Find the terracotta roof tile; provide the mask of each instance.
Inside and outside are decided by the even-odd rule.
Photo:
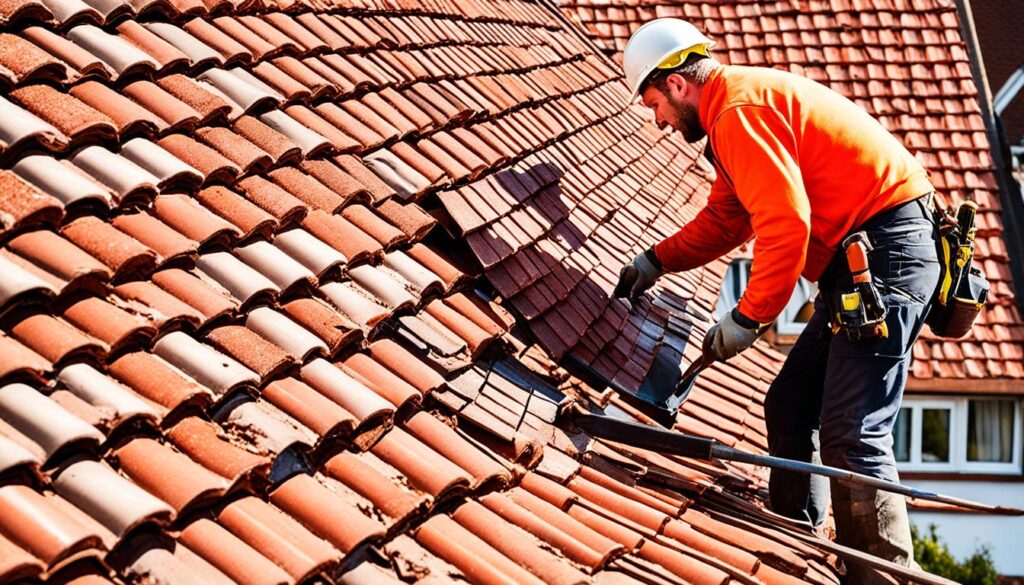
[[[201,518],[191,523],[183,529],[179,538],[182,543],[218,570],[233,580],[263,585],[280,585],[295,580],[279,566],[220,525],[209,519]]]
[[[64,5],[57,34],[44,25],[12,34],[68,64],[69,87],[48,84],[46,93],[75,97],[113,121],[102,139],[83,130],[96,116],[50,119],[48,111],[0,101],[4,168],[25,162],[27,150],[76,151],[69,164],[47,157],[49,167],[86,172],[102,191],[73,204],[61,238],[49,230],[76,192],[50,180],[63,205],[32,194],[3,210],[6,273],[26,276],[5,316],[0,378],[54,388],[37,396],[117,439],[98,460],[86,460],[81,485],[57,485],[69,513],[103,541],[88,554],[101,554],[126,534],[140,553],[117,577],[278,583],[305,579],[445,582],[479,568],[498,578],[570,583],[615,579],[626,564],[637,574],[731,575],[739,581],[783,579],[755,556],[771,555],[797,574],[784,549],[809,557],[808,580],[831,570],[814,551],[773,532],[758,533],[771,542],[684,544],[698,531],[682,516],[716,494],[711,484],[759,486],[764,477],[596,443],[586,456],[598,470],[580,469],[579,450],[553,420],[562,397],[549,376],[568,381],[545,348],[590,353],[601,376],[638,388],[660,347],[687,348],[687,325],[706,314],[714,297],[703,283],[720,280],[723,266],[662,283],[664,301],[635,312],[608,298],[614,266],[639,250],[634,234],[653,240],[672,229],[665,217],[690,217],[707,190],[696,153],[623,108],[617,74],[545,8],[518,2],[399,8],[367,5],[343,15],[324,6],[288,2],[142,1],[91,8]],[[679,422],[753,449],[765,449],[759,402],[778,357],[762,353],[701,383]],[[47,452],[0,416],[0,474],[21,484],[38,470]],[[45,571],[46,554],[28,550],[13,570]],[[394,563],[370,569],[364,547],[379,543]],[[992,347],[970,357],[987,371],[1008,358]],[[157,547],[132,528],[154,522],[165,545]],[[674,488],[653,489],[641,469],[672,477]],[[947,144],[976,145],[966,119]],[[524,345],[523,324],[554,345]],[[949,180],[984,185],[974,167]],[[64,451],[77,455],[100,442],[92,438]],[[579,390],[629,412],[614,396]],[[181,469],[171,480],[156,474],[158,466]],[[482,279],[476,251],[490,253]],[[1001,327],[1018,317],[993,313]],[[70,463],[59,448],[53,466]],[[111,490],[133,503],[118,507]],[[441,537],[460,534],[456,549]],[[170,532],[161,525],[184,514]]]
[[[117,449],[113,455],[119,466],[120,470],[137,484],[172,506],[177,514],[182,514],[186,509],[198,506],[216,499],[222,494],[228,485],[225,480],[202,467],[183,454],[177,452],[168,446],[152,439],[137,438]],[[174,475],[175,481],[165,481],[167,472]]]

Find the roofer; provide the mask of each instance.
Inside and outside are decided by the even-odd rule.
[[[754,236],[752,272],[740,302],[707,332],[704,348],[720,361],[749,348],[786,305],[800,276],[820,285],[813,314],[767,393],[764,406],[771,454],[808,462],[819,456],[824,464],[898,482],[891,435],[907,377],[912,347],[923,325],[940,272],[935,245],[937,230],[931,212],[932,186],[918,161],[868,113],[834,91],[800,76],[772,69],[722,65],[708,54],[713,42],[686,21],[664,18],[647,23],[633,34],[624,51],[624,69],[630,89],[653,111],[658,127],[678,130],[690,143],[709,137],[705,154],[718,172],[705,207],[679,231],[638,256],[621,270],[619,286],[636,299],[665,272],[691,270],[723,255]],[[831,492],[838,542],[901,564],[914,564],[905,497],[861,487],[833,483]],[[834,319],[853,280],[841,242],[855,232],[864,232],[873,249],[867,264],[886,312],[871,334],[845,335]],[[769,488],[773,511],[820,526],[827,514],[829,486],[825,478],[773,470]],[[882,577],[850,574],[852,583],[871,583]]]

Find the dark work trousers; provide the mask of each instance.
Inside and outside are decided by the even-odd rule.
[[[869,266],[887,309],[888,337],[851,341],[843,331],[833,333],[830,324],[837,291],[850,289],[851,277],[844,253],[840,249],[821,278],[813,314],[765,397],[765,414],[771,455],[807,462],[819,460],[827,465],[897,482],[891,431],[899,410],[912,356],[912,347],[921,330],[940,275],[935,242],[936,230],[924,197],[878,214],[858,229],[867,232],[874,249],[869,255]],[[785,516],[818,525],[825,520],[829,501],[829,482],[826,478],[772,469],[769,486],[772,510]]]

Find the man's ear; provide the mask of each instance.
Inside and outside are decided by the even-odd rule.
[[[670,73],[665,79],[666,93],[673,98],[680,99],[686,96],[689,90],[690,85],[682,76],[677,73]]]

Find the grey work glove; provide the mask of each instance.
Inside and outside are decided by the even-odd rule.
[[[745,316],[734,308],[709,330],[703,344],[704,355],[712,355],[718,361],[724,361],[734,356],[748,348],[767,330],[767,325],[762,325]]]
[[[634,302],[638,300],[646,290],[650,288],[663,273],[661,264],[652,248],[636,256],[632,261],[621,268],[618,281],[612,294],[617,298],[628,298]]]

